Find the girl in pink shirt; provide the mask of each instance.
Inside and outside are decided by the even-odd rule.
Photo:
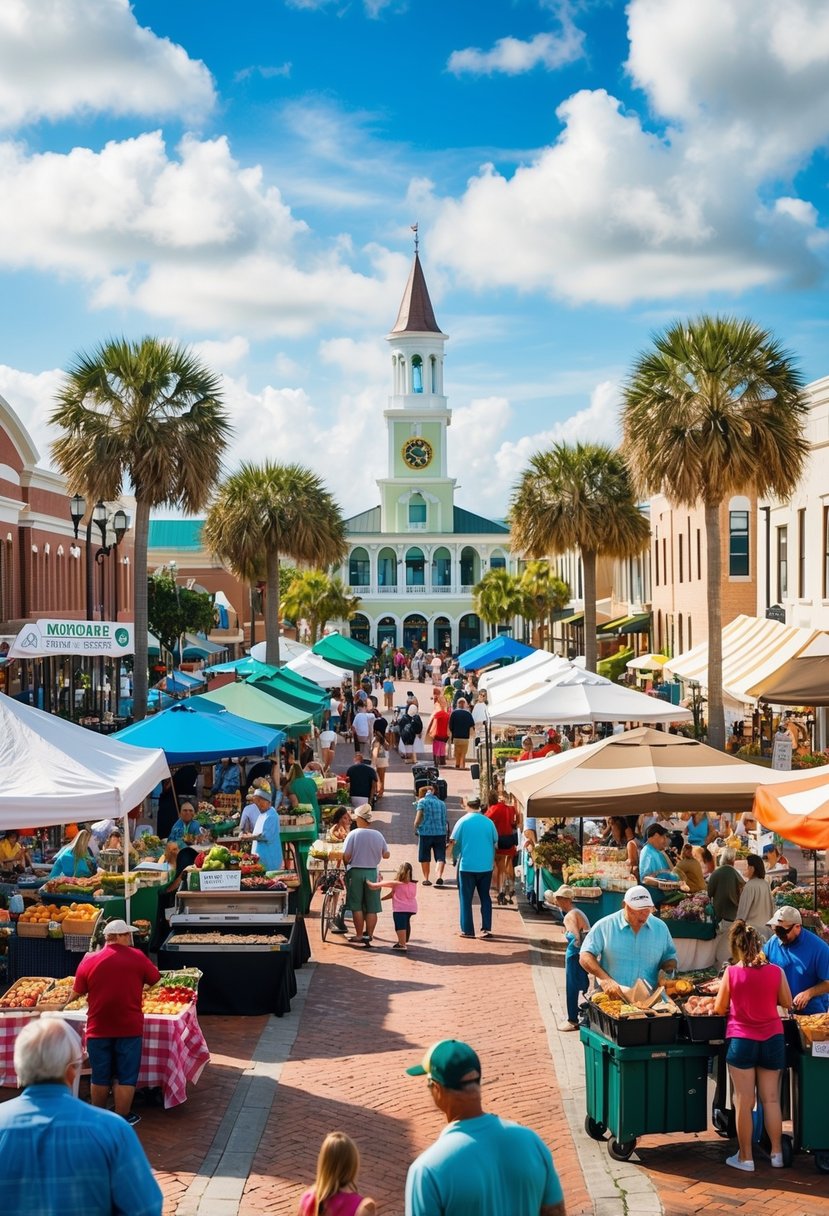
[[[781,968],[767,961],[760,936],[753,927],[737,919],[731,929],[729,940],[733,964],[726,969],[715,1003],[715,1012],[727,1016],[727,1059],[735,1100],[738,1152],[726,1160],[726,1165],[748,1172],[754,1172],[752,1152],[753,1111],[756,1094],[762,1104],[764,1121],[771,1143],[771,1166],[782,1169],[782,1115],[780,1103],[780,1080],[785,1061],[784,1033],[778,1007],[788,1009],[793,1002],[789,986]]]
[[[373,1199],[363,1197],[356,1192],[356,1181],[360,1164],[359,1151],[353,1141],[343,1132],[335,1131],[326,1136],[319,1153],[314,1186],[302,1195],[298,1209],[299,1216],[376,1216],[376,1206]]]
[[[402,863],[394,880],[379,882],[366,882],[366,886],[372,889],[388,889],[390,894],[382,896],[384,900],[391,898],[392,904],[394,927],[397,933],[398,941],[394,944],[393,949],[405,952],[410,938],[412,916],[417,913],[417,884],[414,880],[411,863]]]

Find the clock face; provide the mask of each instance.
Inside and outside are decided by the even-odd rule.
[[[403,460],[410,469],[422,469],[427,467],[433,458],[433,450],[429,442],[422,438],[416,436],[407,440],[403,446],[402,451]]]

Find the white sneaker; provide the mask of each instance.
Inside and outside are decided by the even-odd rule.
[[[568,1020],[564,1020],[557,1025],[558,1030],[562,1032],[570,1032],[578,1030],[578,1025],[573,1023]]]
[[[747,1172],[754,1172],[755,1168],[753,1160],[745,1161],[739,1157],[739,1151],[732,1156],[726,1159],[725,1164],[736,1169]]]
[[[772,1153],[770,1156],[770,1163],[773,1168],[783,1168],[784,1164],[783,1155],[782,1153]]]

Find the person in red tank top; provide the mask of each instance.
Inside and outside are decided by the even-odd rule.
[[[496,792],[489,797],[489,808],[485,815],[494,822],[498,836],[498,842],[495,854],[495,883],[498,904],[503,905],[512,901],[512,892],[514,885],[514,870],[518,836],[517,831],[520,821],[520,816],[515,806],[502,799]]]
[[[755,929],[744,921],[735,920],[729,938],[733,964],[726,969],[715,1003],[715,1013],[728,1016],[726,1032],[728,1041],[727,1060],[735,1097],[738,1152],[725,1160],[727,1165],[746,1172],[754,1172],[752,1152],[753,1113],[756,1097],[761,1101],[765,1126],[771,1142],[771,1166],[782,1169],[782,1116],[780,1100],[780,1083],[785,1060],[784,1033],[778,1007],[791,1008],[792,996],[783,969],[766,961],[761,938]]]

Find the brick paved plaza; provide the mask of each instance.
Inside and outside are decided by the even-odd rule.
[[[559,932],[548,917],[510,907],[495,908],[492,940],[459,940],[454,870],[449,866],[445,889],[419,887],[420,910],[414,921],[409,954],[392,953],[391,913],[381,915],[376,944],[368,950],[336,937],[320,944],[317,895],[308,926],[315,961],[300,973],[300,994],[286,1018],[202,1018],[213,1059],[184,1105],[169,1111],[144,1107],[137,1131],[163,1187],[168,1216],[254,1216],[257,1212],[294,1216],[300,1194],[313,1178],[317,1147],[326,1132],[340,1127],[357,1139],[362,1155],[362,1191],[376,1197],[382,1216],[402,1216],[406,1167],[443,1127],[422,1080],[403,1073],[436,1038],[464,1037],[480,1051],[484,1070],[486,1108],[532,1126],[549,1144],[562,1179],[569,1216],[689,1216],[693,1213],[738,1212],[768,1216],[829,1216],[829,1179],[817,1173],[809,1156],[798,1157],[792,1170],[775,1171],[760,1161],[752,1178],[736,1175],[723,1165],[727,1143],[714,1134],[644,1137],[630,1163],[612,1163],[604,1147],[585,1136],[582,1052],[577,1035],[560,1033],[554,1028],[563,1015],[563,974]],[[392,846],[387,876],[404,860],[415,861],[411,770],[394,757],[376,820]],[[460,794],[472,792],[468,775],[448,770],[450,821],[460,813]],[[353,758],[350,748],[340,743],[337,767],[344,769]]]

